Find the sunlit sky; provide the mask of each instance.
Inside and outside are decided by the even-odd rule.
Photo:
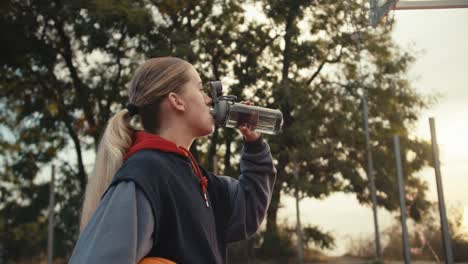
[[[465,213],[465,224],[468,228],[468,184],[466,180],[468,168],[468,156],[465,152],[468,148],[468,141],[463,135],[467,135],[468,123],[468,9],[450,9],[448,10],[403,10],[395,12],[395,29],[393,35],[396,42],[403,48],[409,48],[417,53],[417,60],[409,73],[409,78],[415,88],[425,94],[438,94],[442,95],[437,104],[422,113],[420,119],[413,135],[430,141],[429,117],[435,117],[439,145],[443,187],[447,208],[458,207]],[[352,195],[336,194],[322,201],[318,201],[309,199],[301,201],[300,207],[302,215],[301,219],[302,225],[309,224],[318,225],[336,236],[337,247],[328,253],[337,255],[345,253],[350,237],[367,236],[372,238],[374,229],[371,207],[360,206]],[[287,198],[283,200],[285,206],[280,212],[281,219],[295,225],[295,206],[293,198]],[[429,182],[429,198],[436,202],[437,196],[434,170],[429,168],[420,172],[420,176]],[[378,212],[380,231],[394,223],[395,216],[381,209]]]

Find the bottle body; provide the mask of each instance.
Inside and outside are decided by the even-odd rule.
[[[226,127],[237,128],[243,125],[247,126],[252,130],[261,133],[270,134],[274,135],[280,132],[283,120],[282,114],[279,110],[247,105],[238,103],[234,103],[228,105],[227,118],[225,124]]]

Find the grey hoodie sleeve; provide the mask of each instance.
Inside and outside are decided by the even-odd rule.
[[[240,168],[241,175],[238,180],[228,177],[222,176],[227,184],[228,188],[230,208],[233,208],[227,225],[226,234],[226,242],[233,242],[248,238],[256,232],[264,218],[266,214],[271,198],[276,175],[276,170],[274,166],[269,146],[261,138],[254,142],[245,144],[241,155]]]
[[[143,192],[136,188],[134,182],[122,182],[110,189],[103,198],[98,207],[78,239],[71,257],[69,263],[74,264],[91,263],[101,264],[138,263],[143,257],[147,255],[152,246],[152,237],[154,226],[154,219],[150,204]]]

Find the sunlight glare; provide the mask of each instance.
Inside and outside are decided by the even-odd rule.
[[[463,230],[466,232],[468,232],[468,207],[466,207],[464,208],[463,221]]]

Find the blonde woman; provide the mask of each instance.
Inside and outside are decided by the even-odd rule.
[[[214,119],[210,112],[211,98],[204,92],[200,77],[192,65],[181,59],[170,57],[149,59],[136,70],[129,88],[129,105],[111,118],[100,143],[93,172],[87,185],[81,220],[81,232],[69,263],[139,263],[145,258],[162,258],[178,263],[225,263],[227,243],[246,239],[256,232],[266,213],[270,200],[276,174],[269,147],[259,134],[244,127],[239,129],[245,140],[241,158],[239,180],[224,176],[217,176],[207,171],[197,163],[188,150],[195,139],[211,134],[214,129]]]

